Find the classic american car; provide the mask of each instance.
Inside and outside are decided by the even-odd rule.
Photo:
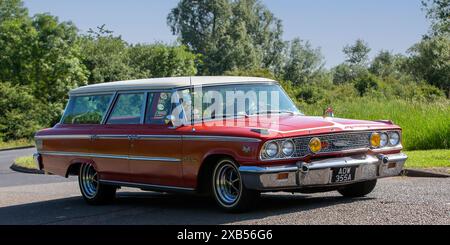
[[[262,192],[312,193],[331,191],[337,191],[346,197],[362,197],[373,191],[379,178],[399,175],[408,157],[402,153],[402,129],[388,120],[372,121],[352,120],[335,118],[331,110],[327,110],[323,117],[304,116],[277,82],[270,79],[250,77],[174,77],[105,83],[81,87],[70,91],[68,104],[59,125],[37,132],[35,138],[37,149],[35,159],[39,168],[47,173],[68,177],[77,175],[82,196],[88,204],[106,204],[115,198],[117,189],[124,187],[133,187],[148,191],[198,193],[212,196],[220,207],[227,211],[243,211],[256,204]],[[242,102],[237,96],[224,102],[219,99],[239,93],[244,94]]]

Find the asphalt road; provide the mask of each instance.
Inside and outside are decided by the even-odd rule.
[[[154,193],[125,188],[119,191],[117,201],[110,205],[98,207],[87,206],[80,196],[76,179],[66,179],[54,176],[32,175],[15,173],[9,170],[9,165],[16,156],[33,153],[32,149],[9,152],[0,152],[0,224],[107,224],[227,224],[322,224],[443,224],[450,225],[450,179],[412,178],[399,177],[380,180],[374,192],[365,198],[353,199],[342,198],[337,192],[309,195],[272,193],[263,195],[262,200],[254,204],[253,211],[243,214],[226,214],[217,209],[212,201],[197,197]]]
[[[30,148],[28,149],[23,149],[19,150],[7,151],[0,152],[0,187],[6,187],[26,185],[34,185],[51,183],[55,183],[67,181],[74,181],[72,180],[68,180],[55,176],[36,175],[26,174],[15,172],[9,169],[14,161],[17,157],[28,156],[32,155],[36,152],[36,148]]]

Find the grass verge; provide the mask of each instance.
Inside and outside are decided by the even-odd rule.
[[[33,146],[34,144],[35,143],[31,140],[25,139],[21,139],[23,140],[17,140],[5,142],[0,141],[0,150],[5,149],[20,147]]]
[[[405,152],[409,158],[406,165],[407,168],[450,168],[450,150],[430,150],[426,151],[411,151]]]
[[[336,117],[353,119],[374,120],[387,119],[392,120],[403,129],[403,144],[406,150],[412,151],[419,150],[444,149],[450,149],[450,100],[428,103],[421,103],[402,100],[379,101],[366,98],[357,98],[347,101],[340,101],[331,104],[335,111]],[[323,110],[328,105],[304,105],[299,107],[308,115],[322,116]]]
[[[28,169],[32,170],[37,169],[34,161],[32,156],[24,156],[26,157],[22,157],[16,158],[14,164],[17,166]]]

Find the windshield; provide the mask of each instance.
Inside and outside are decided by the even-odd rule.
[[[241,116],[269,115],[279,114],[302,115],[293,102],[279,85],[275,84],[254,84],[250,85],[231,85],[204,87],[195,88],[192,94],[185,90],[180,93],[183,100],[183,107],[186,112],[190,111],[192,103],[194,109],[192,114],[195,121],[216,119],[231,118]],[[191,98],[190,94],[194,95]]]

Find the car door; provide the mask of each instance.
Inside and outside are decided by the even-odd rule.
[[[117,94],[114,105],[110,111],[109,116],[103,125],[96,126],[94,130],[92,149],[94,160],[102,180],[127,182],[131,182],[130,175],[130,169],[129,160],[132,135],[135,128],[143,123],[145,107],[146,92],[124,92]]]
[[[145,115],[145,124],[137,126],[134,131],[134,136],[131,143],[130,150],[130,163],[131,177],[134,182],[151,185],[170,187],[181,187],[183,183],[182,178],[182,141],[181,136],[175,127],[170,126],[165,123],[167,116],[171,115],[172,103],[172,93],[167,91],[149,92],[147,98],[147,107]]]

